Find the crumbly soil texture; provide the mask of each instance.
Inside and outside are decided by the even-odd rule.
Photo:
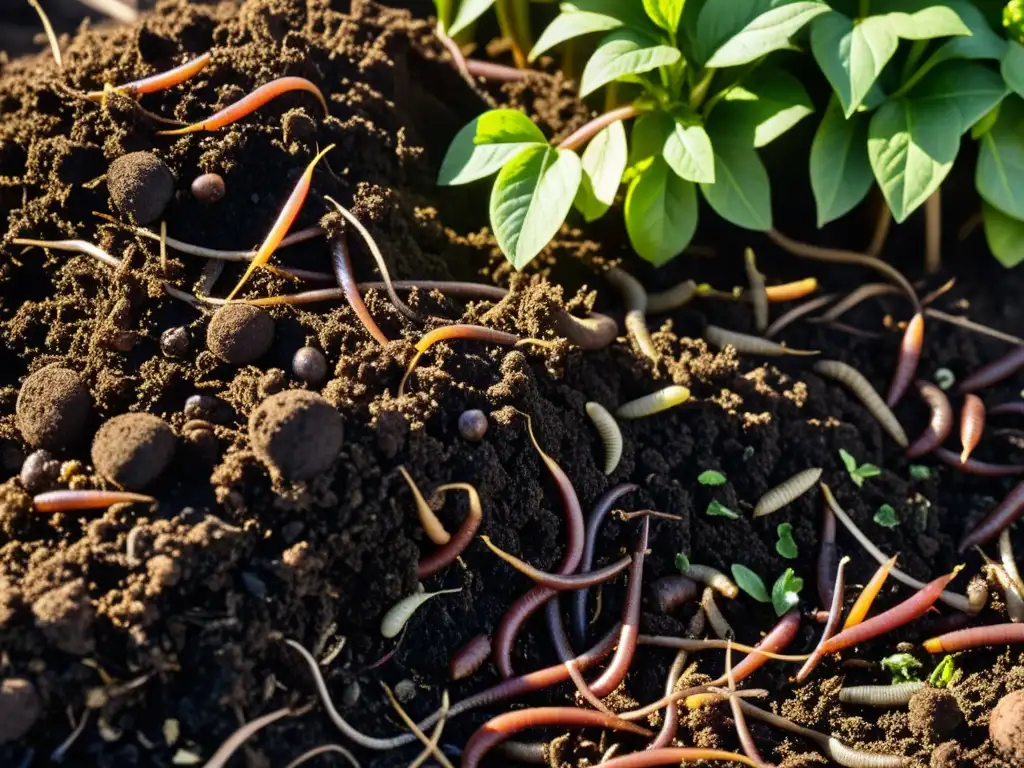
[[[530,584],[475,540],[458,561],[425,581],[426,590],[460,589],[427,601],[396,640],[381,637],[381,616],[417,589],[416,562],[433,551],[398,468],[404,465],[429,499],[443,482],[473,483],[483,503],[482,535],[541,568],[555,569],[566,545],[561,496],[529,439],[523,413],[531,415],[539,443],[571,478],[585,511],[615,483],[636,482],[622,509],[657,509],[677,519],[652,519],[645,580],[674,573],[677,552],[721,570],[744,563],[770,584],[788,567],[804,578],[803,606],[818,609],[815,585],[821,499],[812,492],[769,518],[750,519],[758,496],[802,469],[818,467],[858,524],[911,574],[928,580],[958,565],[954,542],[1007,492],[1013,481],[970,478],[927,459],[924,479],[849,392],[812,374],[808,359],[761,360],[709,349],[699,337],[705,323],[751,332],[752,311],[741,302],[705,300],[649,320],[661,361],[651,364],[625,335],[603,350],[584,352],[565,343],[509,349],[470,342],[439,343],[421,360],[402,397],[398,385],[424,330],[453,320],[553,340],[555,309],[603,311],[622,321],[621,299],[600,273],[618,260],[654,291],[689,276],[724,289],[743,283],[742,247],[753,244],[771,284],[815,274],[823,291],[843,291],[875,275],[786,257],[759,237],[707,221],[700,238],[717,255],[686,255],[657,273],[630,255],[617,211],[585,234],[567,227],[523,276],[510,273],[486,228],[486,184],[442,191],[433,182],[449,138],[490,101],[524,109],[554,138],[579,126],[588,115],[558,72],[499,87],[472,88],[452,68],[431,36],[425,8],[392,9],[361,0],[252,0],[215,4],[166,0],[134,27],[89,26],[62,40],[64,71],[47,54],[4,62],[0,82],[0,203],[6,223],[0,266],[0,765],[29,765],[160,766],[203,762],[242,724],[289,705],[297,712],[254,735],[230,764],[279,767],[317,745],[347,742],[324,712],[307,666],[283,640],[294,638],[318,658],[338,712],[363,732],[383,737],[403,731],[379,684],[395,687],[414,718],[432,713],[446,687],[456,701],[499,680],[492,664],[456,684],[446,678],[451,653],[479,632],[492,634],[504,611]],[[469,280],[513,288],[502,302],[460,300],[414,289],[407,300],[425,323],[412,323],[377,290],[367,293],[368,309],[391,342],[378,346],[344,301],[270,308],[273,342],[250,361],[230,364],[207,348],[211,312],[164,294],[163,285],[226,296],[242,269],[230,263],[211,290],[211,265],[131,231],[129,213],[115,206],[106,175],[114,160],[133,152],[151,152],[173,174],[173,194],[149,230],[206,247],[244,250],[258,245],[311,157],[331,143],[295,227],[345,228],[324,197],[346,205],[374,234],[395,279]],[[1013,649],[978,650],[956,659],[965,674],[951,690],[963,717],[931,733],[905,710],[878,712],[839,704],[840,685],[889,682],[877,661],[902,649],[935,666],[918,645],[950,611],[940,604],[936,615],[822,664],[805,686],[789,683],[794,667],[772,662],[747,681],[770,692],[768,707],[854,746],[911,757],[917,765],[1004,765],[987,741],[988,713],[1005,692],[1024,687],[1024,668]],[[977,234],[959,243],[955,233],[970,209],[947,202],[947,266],[958,282],[935,306],[1008,331],[1022,330],[1021,275],[998,270]],[[213,62],[192,80],[137,102],[147,113],[182,122],[198,121],[275,77],[304,76],[324,91],[329,114],[306,92],[289,93],[226,129],[174,137],[124,94],[87,102],[80,94],[166,70],[210,50]],[[907,303],[890,295],[844,319],[878,334],[870,340],[803,323],[784,332],[786,343],[851,363],[884,390],[895,362]],[[19,391],[28,376],[51,364],[76,372],[88,393],[88,417],[52,415],[73,429],[22,470],[33,451],[15,416]],[[33,510],[34,492],[108,487],[93,458],[123,454],[156,502],[56,514]],[[691,403],[623,426],[623,459],[609,478],[585,402],[611,408],[672,383],[691,388]],[[919,375],[932,379],[942,367],[959,376],[1006,351],[1005,343],[930,321]],[[859,248],[867,237],[858,222],[817,234],[799,177],[778,193],[780,225],[799,237]],[[617,708],[659,697],[673,653],[645,647],[613,702]],[[293,419],[276,399],[256,421],[287,424],[262,448],[250,443],[251,416],[268,397],[299,388],[314,391],[342,417],[319,422],[317,398]],[[678,735],[683,744],[739,749],[727,711],[713,707],[683,714]],[[440,743],[456,751],[482,722],[514,705],[573,703],[573,689],[563,684],[520,701],[466,713],[447,724]],[[550,741],[554,765],[594,765],[610,737],[550,730],[526,736]],[[825,764],[812,744],[754,722],[753,733],[767,759],[789,767]],[[741,640],[752,644],[777,621],[772,608],[743,595],[719,603]],[[557,662],[540,618],[530,621],[515,647],[513,665],[521,673]],[[331,273],[328,242],[320,237],[275,253],[274,265]],[[894,233],[885,255],[918,278],[922,226],[915,218]],[[132,412],[160,418],[174,431],[120,430],[130,444],[92,444],[103,423]],[[639,523],[612,517],[597,540],[597,565],[633,549]],[[89,241],[122,261],[117,269],[82,253],[13,245],[13,238]],[[305,345],[324,352],[330,375],[314,388],[292,373],[292,356]],[[615,622],[624,597],[624,576],[601,588],[593,638]],[[259,269],[243,294],[255,298],[307,289],[279,272]],[[841,528],[851,599],[875,565]],[[644,606],[642,629],[681,635],[694,607],[665,617]],[[491,426],[480,443],[461,438],[457,418],[470,407],[487,412]],[[200,203],[189,192],[193,178],[220,173],[227,193],[218,203]],[[386,753],[355,750],[365,766],[406,766],[419,752],[416,745]],[[1012,443],[990,434],[976,456],[990,462],[1024,461]],[[839,448],[883,471],[858,488],[839,461]],[[348,231],[355,273],[362,281],[379,279],[369,251]],[[912,394],[897,410],[911,435],[924,428],[928,414]],[[449,493],[438,514],[451,531],[467,514],[465,495]],[[686,680],[722,672],[722,653],[694,655]],[[778,524],[791,523],[799,555],[785,560],[776,550]],[[819,627],[807,618],[791,652],[811,650]],[[901,523],[888,529],[872,521],[881,504],[892,504]],[[985,396],[997,403],[1021,396],[1019,378]],[[696,477],[711,468],[726,475],[726,485],[703,486]],[[977,622],[1006,620],[996,596]],[[890,583],[879,600],[888,607],[909,594]],[[737,513],[735,519],[705,513],[712,500]],[[971,552],[959,589],[981,564]],[[82,403],[64,389],[53,403]]]

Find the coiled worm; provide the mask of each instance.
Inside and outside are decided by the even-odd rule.
[[[947,438],[952,430],[953,424],[953,412],[948,398],[944,391],[933,383],[918,379],[914,384],[921,397],[929,407],[930,413],[929,425],[926,429],[906,450],[906,457],[911,458],[917,458],[932,452],[939,447]]]
[[[703,334],[703,338],[712,345],[719,349],[723,349],[727,346],[731,346],[740,354],[771,356],[812,356],[820,353],[815,350],[797,350],[763,338],[731,331],[712,325],[706,325]]]
[[[886,399],[886,403],[891,409],[899,402],[905,394],[916,374],[921,355],[924,336],[924,318],[922,313],[917,312],[908,323],[901,342],[900,351],[897,363]]]
[[[382,636],[386,638],[392,638],[398,635],[418,608],[431,598],[441,595],[461,592],[461,588],[429,592],[421,592],[410,595],[400,600],[387,611],[382,618],[380,628]]]
[[[769,320],[768,296],[766,291],[764,275],[757,270],[755,252],[749,246],[744,253],[744,267],[749,286],[749,297],[753,308],[756,329],[762,333],[766,330]]]
[[[981,439],[985,426],[985,406],[981,399],[976,395],[968,393],[965,397],[962,407],[961,414],[960,433],[962,448],[960,459],[961,463],[965,463]]]
[[[840,691],[840,702],[848,704],[863,706],[886,708],[902,707],[907,705],[914,694],[926,687],[926,682],[915,681],[889,685],[871,685],[843,687]]]
[[[814,363],[813,370],[819,374],[836,380],[850,389],[879,423],[902,448],[909,444],[906,433],[896,417],[867,379],[854,368],[843,362],[832,360],[822,360]]]
[[[591,401],[586,403],[585,408],[587,414],[594,424],[602,440],[604,447],[604,473],[609,476],[616,468],[621,458],[623,447],[622,435],[617,423],[612,415],[602,406],[598,402]]]
[[[617,409],[615,414],[618,418],[627,419],[638,419],[656,414],[686,402],[690,396],[689,388],[679,385],[671,385],[653,393],[628,402],[622,405]]]
[[[756,503],[753,514],[754,518],[764,516],[775,512],[789,504],[813,488],[820,478],[823,472],[822,468],[811,468],[798,473],[783,483],[768,490]]]
[[[42,512],[62,512],[82,510],[103,509],[119,503],[153,503],[157,500],[151,496],[135,493],[116,491],[90,490],[59,490],[42,493],[33,497],[33,504],[36,510]]]

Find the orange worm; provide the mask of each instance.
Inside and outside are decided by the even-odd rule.
[[[981,399],[973,394],[967,394],[962,405],[960,434],[963,451],[960,456],[961,463],[965,463],[980,441],[985,427],[985,406]]]
[[[875,599],[879,593],[898,557],[894,555],[887,561],[879,566],[875,573],[860,594],[851,609],[843,626],[843,630],[849,629],[861,623],[867,615]]]
[[[389,340],[376,323],[366,306],[359,292],[358,286],[354,278],[346,235],[341,235],[331,241],[332,261],[337,282],[350,306],[369,334],[382,346],[386,346]]]
[[[33,499],[33,503],[37,511],[44,512],[60,512],[106,508],[118,503],[131,503],[135,502],[152,503],[156,501],[154,497],[135,493],[116,491],[90,490],[61,490],[48,492],[36,495]]]
[[[908,323],[901,343],[899,356],[887,396],[886,403],[890,408],[894,407],[903,397],[915,377],[920,359],[922,350],[924,330],[924,320],[922,312],[917,312]]]
[[[838,626],[841,616],[844,597],[845,581],[845,568],[850,558],[845,556],[838,563],[832,586],[831,603],[819,643],[810,657],[800,669],[794,679],[799,683],[803,683],[825,655],[821,650],[821,646],[833,636]],[[833,517],[833,530],[834,528],[834,515]]]
[[[178,66],[164,72],[156,74],[118,86],[109,86],[102,91],[93,91],[86,94],[87,99],[94,102],[103,100],[109,90],[120,92],[133,97],[168,89],[184,82],[196,75],[210,63],[212,59],[211,53],[207,52]]]
[[[424,335],[416,344],[416,353],[400,384],[398,393],[400,397],[404,392],[406,382],[416,366],[421,356],[435,343],[455,339],[465,339],[510,346],[518,344],[521,339],[516,335],[472,324],[453,324],[440,327]]]
[[[1024,624],[1012,623],[1000,624],[954,631],[926,640],[923,647],[930,653],[951,653],[976,647],[1024,642]]]
[[[324,96],[315,84],[305,78],[289,76],[276,79],[259,87],[238,101],[217,112],[204,120],[178,129],[158,131],[156,135],[175,136],[201,131],[215,131],[248,115],[275,98],[289,91],[297,90],[309,92],[315,96],[326,114],[329,110]]]
[[[811,277],[792,282],[779,285],[765,287],[765,291],[768,301],[774,303],[779,303],[793,301],[807,296],[817,290],[818,282],[816,278]]]
[[[336,146],[331,144],[315,156],[297,182],[265,240],[250,263],[241,280],[227,297],[227,301],[231,301],[256,269],[266,263],[282,241],[293,223],[304,203],[311,185],[312,176],[316,164]]]

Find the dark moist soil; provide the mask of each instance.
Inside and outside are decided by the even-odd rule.
[[[92,212],[116,215],[103,177],[113,160],[129,152],[152,151],[175,176],[175,195],[162,215],[171,236],[211,247],[255,247],[317,148],[338,144],[318,169],[296,228],[317,224],[329,194],[351,208],[376,236],[396,278],[467,279],[514,286],[506,301],[461,303],[415,291],[408,303],[424,314],[550,339],[554,307],[597,308],[621,319],[621,302],[599,271],[618,258],[654,290],[689,276],[725,288],[742,283],[741,247],[753,244],[772,283],[816,274],[824,291],[844,291],[875,275],[799,261],[706,216],[700,241],[719,257],[685,256],[657,273],[629,256],[616,211],[586,234],[567,228],[523,277],[512,276],[485,229],[486,185],[439,191],[432,182],[448,139],[485,104],[441,58],[426,21],[367,2],[250,1],[240,5],[163,2],[135,28],[86,27],[64,46],[65,73],[59,74],[48,54],[4,64],[0,86],[0,202],[8,220],[0,268],[0,569],[0,765],[42,765],[88,710],[89,719],[66,755],[74,766],[167,766],[193,755],[204,762],[239,725],[282,707],[316,701],[308,669],[281,639],[294,638],[323,658],[330,691],[346,719],[374,736],[402,731],[377,683],[413,685],[407,708],[417,718],[434,710],[446,685],[455,701],[498,680],[490,664],[465,682],[446,683],[451,652],[479,632],[492,633],[505,608],[530,585],[475,540],[459,563],[426,580],[426,589],[462,588],[425,604],[398,645],[379,636],[382,613],[416,588],[416,561],[435,549],[419,527],[399,466],[406,466],[427,495],[444,482],[471,482],[483,501],[482,534],[541,568],[554,568],[565,546],[560,499],[514,408],[532,415],[540,443],[571,477],[585,510],[612,484],[634,481],[643,489],[622,500],[625,509],[657,508],[681,519],[652,521],[646,580],[673,573],[676,552],[721,569],[743,562],[770,582],[788,566],[805,578],[805,607],[818,608],[814,580],[820,501],[813,493],[768,518],[751,521],[751,506],[764,491],[800,470],[821,465],[839,500],[885,552],[900,552],[902,568],[925,580],[956,566],[955,543],[1013,484],[960,475],[929,460],[930,479],[912,479],[900,451],[848,392],[810,373],[807,360],[758,361],[710,351],[697,337],[705,321],[749,332],[752,313],[740,303],[703,301],[650,321],[662,361],[654,370],[624,338],[601,352],[441,343],[423,359],[405,397],[395,395],[420,333],[376,291],[366,301],[391,344],[382,351],[343,302],[274,309],[274,343],[251,364],[226,364],[205,347],[210,316],[163,294],[161,279],[190,292],[200,279],[204,261],[170,252],[164,269],[157,244],[110,225]],[[988,714],[1003,693],[1024,687],[1018,652],[977,650],[957,658],[966,675],[951,691],[964,717],[949,733],[930,733],[906,711],[873,712],[838,705],[839,685],[887,682],[876,661],[898,650],[913,649],[929,672],[936,662],[912,646],[935,629],[935,617],[823,664],[807,686],[789,685],[790,665],[770,664],[748,681],[770,690],[775,710],[856,746],[960,765],[1003,766],[987,741]],[[79,373],[93,401],[85,429],[31,464],[34,490],[107,487],[89,458],[93,436],[104,422],[123,413],[148,413],[167,421],[177,435],[172,464],[145,488],[159,503],[66,514],[36,513],[18,475],[31,447],[18,429],[14,407],[25,377],[53,362]],[[328,470],[291,485],[259,461],[248,438],[250,415],[266,397],[307,386],[290,370],[294,352],[307,345],[324,351],[332,374],[318,391],[343,416],[343,445]],[[286,95],[224,131],[169,138],[121,97],[96,105],[72,95],[166,69],[210,49],[214,62],[192,81],[141,101],[151,113],[196,121],[276,76],[301,75],[320,85],[329,101],[329,118],[306,93]],[[1023,331],[1021,273],[1000,271],[977,234],[960,243],[955,236],[973,203],[947,195],[947,265],[959,282],[936,306],[1009,331]],[[907,305],[891,296],[844,318],[881,336],[870,341],[802,323],[783,334],[788,343],[855,364],[881,390],[889,381]],[[601,445],[583,409],[589,399],[613,407],[672,382],[692,388],[692,404],[623,426],[626,449],[613,476],[604,477]],[[250,740],[233,765],[281,766],[315,745],[344,741],[319,705],[301,716],[277,722]],[[488,96],[527,109],[551,135],[563,135],[586,119],[565,80],[541,75]],[[929,379],[943,366],[959,376],[1006,351],[1006,344],[931,322],[920,373]],[[802,173],[791,171],[777,190],[780,225],[797,236],[855,248],[867,241],[866,218],[815,234]],[[616,703],[658,698],[672,653],[643,649]],[[683,715],[682,743],[738,749],[729,718],[718,708]],[[824,763],[809,744],[754,723],[762,753],[788,767]],[[742,641],[753,642],[776,621],[772,609],[743,596],[720,604]],[[83,255],[12,246],[13,238],[88,239],[125,261],[116,271]],[[526,672],[555,662],[542,621],[532,621],[515,649],[514,668]],[[915,218],[895,232],[886,254],[915,277],[921,260],[921,222]],[[548,731],[559,765],[590,765],[600,756],[597,743]],[[633,547],[638,525],[610,519],[599,538],[598,565]],[[327,243],[314,241],[275,254],[278,265],[330,271]],[[465,715],[448,724],[441,742],[456,747],[506,704]],[[197,203],[189,191],[193,178],[212,171],[225,177],[226,197],[214,205]],[[614,621],[624,598],[622,577],[603,589],[595,636]],[[875,564],[841,531],[851,586],[869,579]],[[459,437],[458,415],[472,407],[490,414],[490,427],[481,443]],[[839,448],[884,470],[858,490],[841,467]],[[808,125],[766,155],[785,175],[808,138]],[[261,270],[246,288],[250,297],[295,291],[289,280]],[[693,608],[670,617],[644,612],[643,631],[681,634]],[[776,526],[790,521],[801,554],[791,562],[775,554]],[[1008,443],[988,435],[976,455],[990,461],[1024,460]],[[419,749],[361,755],[366,766],[408,765]],[[926,423],[924,408],[912,395],[897,410],[912,435]],[[369,253],[353,239],[354,268],[361,279],[375,279]],[[870,520],[881,503],[893,504],[902,524],[886,530]],[[439,512],[450,531],[463,519],[467,502],[458,497]],[[703,654],[688,675],[720,673],[721,654]],[[572,690],[563,684],[527,702],[566,705]],[[791,651],[810,650],[819,629],[807,620]],[[729,483],[713,489],[695,481],[706,468],[726,473]],[[990,404],[1020,396],[1020,377],[991,393]],[[713,499],[740,514],[736,521],[704,514]],[[214,294],[225,295],[242,271],[230,264]],[[909,593],[890,583],[880,599],[887,606]],[[978,621],[1004,620],[995,599]],[[972,552],[965,575],[979,570]]]

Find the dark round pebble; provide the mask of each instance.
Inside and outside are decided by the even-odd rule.
[[[965,722],[956,699],[949,691],[943,688],[935,688],[928,686],[915,693],[909,703],[909,718],[911,729],[918,735],[933,743],[944,741],[949,737]]]
[[[216,422],[216,417],[221,410],[223,403],[220,399],[214,396],[206,394],[195,394],[188,397],[185,402],[183,410],[184,415],[189,419],[204,419]]]
[[[16,404],[16,418],[18,427],[25,441],[31,446],[55,449],[63,448],[73,443],[81,436],[90,413],[91,401],[88,389],[76,371],[54,364],[45,367],[27,377],[22,385]]]
[[[214,313],[207,330],[207,346],[214,355],[225,362],[236,365],[246,364],[255,361],[269,350],[273,342],[275,324],[270,315],[260,308],[247,304],[227,304]]]
[[[307,346],[299,349],[295,354],[292,361],[292,367],[294,375],[308,384],[315,386],[320,384],[326,379],[328,372],[327,360],[322,352],[312,347]]]
[[[1024,690],[1018,690],[1002,697],[993,710],[990,716],[989,730],[990,738],[997,751],[1012,765],[1017,766],[1024,765]]]
[[[134,491],[142,490],[160,475],[169,464],[175,450],[177,439],[169,425],[158,417],[143,413],[130,413],[113,417],[101,426],[94,439],[91,452],[92,461],[98,473],[106,479],[126,489]]]
[[[188,354],[190,347],[190,338],[188,333],[185,328],[179,326],[168,329],[161,334],[160,343],[161,349],[164,355],[174,358],[183,358]]]
[[[175,179],[167,165],[153,153],[143,151],[126,154],[114,160],[109,167],[107,175],[108,190],[116,208],[139,225],[146,225],[159,219],[174,193]]]
[[[34,685],[28,680],[21,678],[7,678],[0,682],[0,744],[16,741],[22,738],[30,729],[42,713],[42,706]]]
[[[41,449],[34,452],[27,457],[22,465],[20,472],[20,482],[27,492],[34,494],[42,493],[52,487],[60,474],[60,464],[47,450]]]
[[[252,447],[258,458],[272,470],[288,480],[307,480],[325,471],[333,465],[343,442],[343,420],[340,413],[319,395],[303,390],[290,390],[267,397],[252,413],[249,420],[249,436]]]
[[[482,411],[478,409],[472,409],[463,412],[459,417],[458,422],[458,428],[461,435],[464,439],[473,442],[479,442],[484,438],[489,426],[487,415]]]
[[[206,173],[197,177],[191,184],[191,191],[194,197],[200,202],[206,204],[212,204],[222,200],[226,193],[226,188],[224,180],[219,174],[213,173]]]

